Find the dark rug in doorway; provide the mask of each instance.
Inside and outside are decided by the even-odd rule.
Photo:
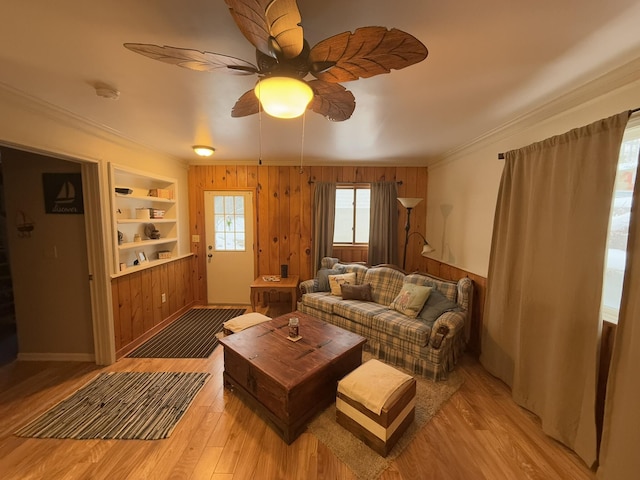
[[[160,332],[127,355],[127,357],[140,358],[208,358],[219,343],[216,334],[222,330],[222,324],[228,320],[245,313],[245,309],[195,308],[191,309]]]
[[[78,439],[129,439],[150,440],[163,439],[168,437],[187,410],[194,398],[210,377],[209,373],[151,372],[113,372],[100,374],[83,387],[18,431],[16,435],[24,437]]]

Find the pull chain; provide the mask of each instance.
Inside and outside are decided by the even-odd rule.
[[[259,123],[259,159],[258,164],[262,166],[262,110],[260,101],[258,98],[258,103],[259,109],[258,113]],[[259,95],[260,97],[260,83],[258,83],[258,87]]]
[[[306,109],[304,113],[303,112],[302,125],[301,146],[300,167],[299,173],[302,174],[304,173],[303,165],[304,143],[305,127],[306,113]]]

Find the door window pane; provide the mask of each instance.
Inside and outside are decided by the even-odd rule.
[[[246,247],[246,239],[244,197],[233,195],[216,195],[214,198],[214,223],[215,251],[245,251]]]

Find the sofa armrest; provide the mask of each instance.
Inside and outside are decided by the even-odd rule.
[[[434,340],[440,327],[445,327],[447,330],[446,337],[453,337],[463,332],[466,318],[466,312],[462,311],[449,311],[444,313],[437,318],[432,328],[430,336],[430,344]]]
[[[316,286],[315,281],[314,279],[311,279],[300,282],[299,287],[301,294],[310,293],[311,293],[315,292]]]

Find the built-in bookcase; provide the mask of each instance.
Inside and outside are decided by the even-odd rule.
[[[162,177],[111,164],[110,171],[111,204],[112,210],[114,257],[113,274],[124,274],[170,261],[178,255],[178,229],[176,180]]]

